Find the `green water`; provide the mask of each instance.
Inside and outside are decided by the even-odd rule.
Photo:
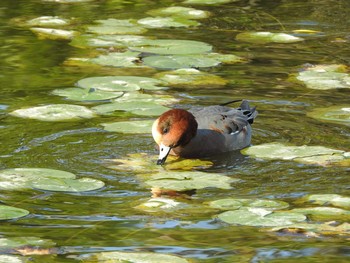
[[[69,102],[50,93],[53,89],[71,87],[79,80],[86,77],[118,74],[127,75],[151,76],[158,71],[145,71],[103,68],[96,70],[65,66],[64,61],[71,57],[83,57],[87,51],[70,46],[68,41],[38,39],[28,28],[19,26],[18,22],[45,15],[50,15],[76,19],[75,30],[82,30],[97,19],[117,18],[122,19],[145,17],[148,10],[182,3],[178,1],[124,1],[106,0],[72,4],[61,4],[35,0],[0,0],[0,142],[0,168],[31,167],[49,168],[68,171],[80,176],[95,178],[105,182],[105,188],[85,193],[54,193],[35,190],[0,192],[0,202],[29,210],[31,214],[18,220],[0,221],[0,237],[34,237],[51,240],[59,250],[58,255],[26,256],[37,262],[77,262],[75,256],[93,252],[112,251],[144,252],[150,251],[181,256],[193,262],[294,262],[298,260],[305,262],[348,262],[350,258],[349,234],[321,235],[317,237],[260,231],[260,228],[227,225],[214,218],[215,212],[199,209],[204,202],[224,198],[259,198],[283,200],[292,203],[306,194],[334,194],[350,195],[349,167],[306,165],[290,161],[263,161],[233,153],[213,158],[214,164],[207,172],[219,172],[242,180],[230,190],[212,189],[199,190],[191,199],[182,201],[199,208],[181,213],[149,213],[133,208],[151,197],[150,189],[140,183],[134,172],[112,170],[105,167],[104,159],[123,158],[129,153],[147,153],[157,158],[151,134],[139,135],[126,135],[102,131],[101,123],[116,121],[116,117],[102,117],[76,122],[51,123],[12,117],[8,113],[19,108],[56,103],[68,103],[91,106],[87,103]],[[229,84],[223,87],[187,88],[186,86],[168,89],[165,93],[180,99],[178,106],[218,104],[232,99],[245,98],[258,107],[259,115],[254,124],[253,145],[275,141],[297,145],[317,145],[350,151],[350,131],[349,126],[318,121],[305,115],[311,108],[350,104],[350,89],[312,90],[287,80],[290,73],[295,73],[304,64],[350,64],[350,19],[350,4],[349,0],[327,1],[244,1],[214,6],[195,6],[213,13],[209,18],[201,20],[201,27],[188,29],[151,29],[145,35],[158,38],[199,40],[211,44],[216,52],[236,54],[251,59],[249,63],[218,66],[207,71],[229,80]],[[235,41],[235,34],[244,31],[260,31],[289,32],[296,29],[307,29],[322,32],[302,42],[291,44],[252,44]]]

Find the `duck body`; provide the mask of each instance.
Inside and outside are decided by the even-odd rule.
[[[244,148],[250,145],[251,141],[252,130],[251,126],[257,114],[256,108],[250,108],[248,101],[243,100],[239,108],[232,108],[225,106],[219,106],[199,107],[193,108],[188,111],[180,109],[172,109],[162,114],[154,123],[152,127],[152,134],[154,139],[159,146],[160,152],[157,164],[163,164],[169,154],[187,158],[204,157],[240,149]]]

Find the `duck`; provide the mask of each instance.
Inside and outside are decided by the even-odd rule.
[[[152,136],[159,148],[159,157],[156,164],[160,165],[164,165],[169,154],[185,158],[197,158],[206,157],[245,148],[251,144],[252,130],[251,126],[258,113],[255,107],[251,108],[247,100],[233,100],[223,104],[203,107],[194,107],[188,110],[182,109],[172,109],[165,112],[158,117],[154,122],[152,126]],[[240,107],[236,108],[229,107],[226,105],[239,101],[241,101]]]

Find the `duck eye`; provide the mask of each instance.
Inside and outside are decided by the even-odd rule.
[[[168,127],[164,127],[166,128],[163,128],[163,134],[169,133],[167,132],[169,131]]]

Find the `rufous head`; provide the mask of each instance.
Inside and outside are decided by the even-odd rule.
[[[154,139],[159,146],[159,158],[157,162],[158,166],[164,164],[169,153],[170,153],[171,149],[180,146],[184,146],[189,143],[192,138],[196,135],[197,129],[198,124],[193,115],[189,112],[185,110],[179,109],[173,109],[164,113],[153,123],[152,130],[152,134]]]

